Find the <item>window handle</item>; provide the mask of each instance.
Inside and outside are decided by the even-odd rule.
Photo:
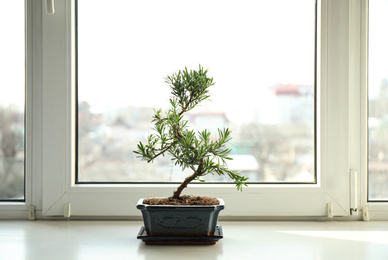
[[[54,14],[55,12],[55,7],[54,0],[46,0],[46,13],[52,15],[50,14]]]

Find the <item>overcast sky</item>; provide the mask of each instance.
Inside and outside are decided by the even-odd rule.
[[[369,92],[371,97],[375,96],[378,92],[381,81],[383,78],[388,79],[388,14],[388,0],[374,0],[369,2]]]
[[[79,77],[80,99],[93,103],[144,106],[152,106],[164,104],[169,95],[169,88],[164,82],[164,77],[186,66],[196,69],[199,63],[209,70],[209,75],[214,77],[216,84],[212,92],[215,105],[224,106],[233,98],[237,103],[252,103],[264,98],[268,87],[276,83],[313,84],[313,38],[314,0],[273,0],[269,1],[241,0],[237,1],[225,0],[144,0],[140,1],[112,0],[107,5],[105,0],[79,0]],[[7,1],[0,0],[0,31],[4,37],[0,42],[0,102],[4,104],[11,103],[23,104],[24,99],[20,97],[24,90],[24,0]],[[388,24],[388,0],[370,0],[370,38],[369,45],[370,63],[369,67],[370,91],[372,95],[376,93],[381,79],[388,76],[388,34],[384,33]]]
[[[164,105],[169,95],[169,88],[162,78],[184,67],[196,69],[199,64],[209,69],[209,75],[214,77],[216,85],[213,89],[213,103],[221,107],[234,100],[238,105],[261,101],[271,85],[278,83],[313,84],[314,24],[314,0],[277,0],[265,1],[243,0],[236,1],[220,0],[192,0],[188,1],[176,0],[151,0],[139,1],[113,0],[108,6],[104,0],[79,0],[79,80],[80,98],[92,103],[121,104],[131,104],[137,106],[154,106],[159,102]]]
[[[25,65],[24,40],[24,0],[14,0],[10,1],[4,0],[0,0],[0,35],[1,33],[0,42],[0,104],[19,104],[23,110],[24,96]]]

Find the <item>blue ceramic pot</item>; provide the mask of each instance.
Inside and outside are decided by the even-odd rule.
[[[144,199],[140,199],[137,204],[137,208],[142,212],[144,224],[148,236],[213,236],[216,229],[219,212],[223,209],[225,205],[223,200],[219,199],[219,205],[195,205],[191,206],[173,205],[150,205],[142,203]]]

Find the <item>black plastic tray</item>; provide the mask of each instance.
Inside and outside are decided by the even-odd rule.
[[[161,236],[151,236],[147,235],[145,228],[142,226],[137,236],[138,239],[140,239],[148,245],[165,245],[163,244],[171,245],[213,245],[221,239],[223,238],[222,226],[217,226],[213,236],[193,236],[189,237],[185,236],[179,237],[181,236],[169,236],[165,237]]]

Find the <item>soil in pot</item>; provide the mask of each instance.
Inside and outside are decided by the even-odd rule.
[[[144,204],[153,205],[219,205],[219,200],[213,197],[203,196],[193,196],[183,195],[185,196],[180,196],[179,199],[173,198],[174,197],[164,198],[149,198],[144,200],[143,202]]]

